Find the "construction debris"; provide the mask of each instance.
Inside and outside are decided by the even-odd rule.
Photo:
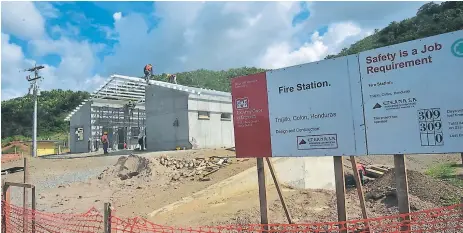
[[[157,159],[161,165],[171,168],[178,171],[172,178],[173,182],[179,180],[183,177],[184,178],[193,178],[196,176],[203,176],[198,180],[203,181],[207,181],[211,178],[204,178],[211,174],[216,172],[222,168],[231,164],[230,157],[215,157],[215,156],[207,158],[201,157],[190,159],[180,159],[170,158],[166,155],[163,155]]]
[[[22,167],[12,167],[10,168],[6,168],[8,169],[1,170],[1,175],[5,175],[18,172],[23,171],[24,171],[24,168]]]
[[[366,176],[373,178],[378,178],[382,176],[391,169],[391,167],[384,165],[367,165],[365,169]]]
[[[102,172],[98,178],[99,179],[106,177],[112,177],[116,176],[121,180],[125,180],[130,179],[141,174],[146,177],[151,175],[150,161],[143,157],[136,155],[132,154],[128,156],[121,156],[113,167],[109,167]]]

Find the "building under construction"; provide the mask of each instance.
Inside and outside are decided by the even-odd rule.
[[[178,148],[186,149],[197,148],[234,147],[234,134],[232,116],[231,93],[190,87],[152,80],[145,96],[146,81],[140,78],[117,75],[112,75],[107,82],[95,91],[89,99],[83,102],[66,118],[70,123],[70,153],[80,153],[100,150],[102,146],[100,141],[103,133],[107,131],[111,150],[117,150],[125,148],[132,149],[138,144],[139,135],[146,135],[144,144],[147,150],[170,150]]]
[[[111,150],[116,150],[125,148],[134,148],[138,143],[138,137],[144,131],[145,127],[144,93],[146,84],[143,79],[135,78],[129,78],[122,76],[112,75],[105,84],[92,93],[91,98],[83,102],[67,116],[66,120],[70,121],[70,153],[78,153],[96,151],[102,148],[101,143],[101,137],[104,132],[107,132]]]

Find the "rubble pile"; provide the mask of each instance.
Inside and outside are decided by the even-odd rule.
[[[165,155],[155,158],[147,158],[132,154],[128,156],[121,156],[115,165],[107,168],[98,177],[99,180],[104,180],[107,182],[120,184],[118,181],[131,180],[135,178],[140,181],[148,182],[152,185],[159,184],[165,184],[183,179],[197,180],[202,181],[207,181],[211,180],[208,176],[229,165],[232,163],[232,157],[216,157],[178,158],[173,158]]]
[[[128,156],[121,156],[113,167],[109,167],[102,172],[98,177],[98,179],[108,178],[106,177],[112,178],[116,177],[121,180],[125,180],[130,179],[133,177],[140,176],[147,177],[151,176],[150,161],[143,157],[136,155],[132,154]]]
[[[221,169],[222,168],[231,164],[230,158],[226,157],[214,157],[204,158],[184,159],[180,159],[170,158],[165,155],[163,155],[157,159],[161,165],[165,167],[178,171],[172,176],[172,180],[176,181],[182,178],[189,178],[193,179],[197,176],[203,176],[198,179],[201,181],[206,181],[211,180],[207,176]]]

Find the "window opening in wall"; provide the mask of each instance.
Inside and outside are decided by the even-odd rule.
[[[198,119],[208,119],[206,120],[210,119],[210,113],[205,111],[198,111]]]
[[[221,113],[221,120],[226,121],[231,121],[231,113]]]

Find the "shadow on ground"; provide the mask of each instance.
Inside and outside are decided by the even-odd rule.
[[[148,153],[152,152],[151,151],[147,151],[123,150],[117,150],[119,151],[109,152],[109,154],[103,154],[102,152],[84,153],[72,153],[57,155],[51,155],[38,157],[41,159],[73,159],[95,157],[104,157],[117,156],[128,155],[132,153],[135,154],[140,155]]]

